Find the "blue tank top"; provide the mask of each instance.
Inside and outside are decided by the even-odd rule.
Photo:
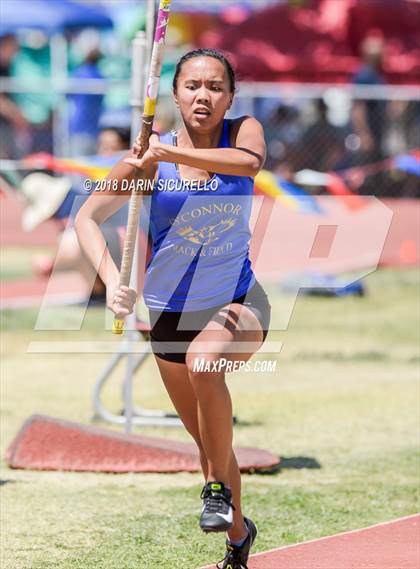
[[[160,161],[151,200],[149,200],[150,230],[152,245],[151,257],[147,266],[143,293],[146,306],[153,310],[178,312],[200,310],[230,302],[235,298],[244,294],[256,283],[249,257],[249,242],[251,235],[249,227],[254,182],[252,177],[214,174],[210,180],[202,182],[181,179],[177,165]],[[225,118],[219,148],[230,148],[229,132],[230,121]],[[162,135],[161,142],[169,144],[176,143],[175,132]]]

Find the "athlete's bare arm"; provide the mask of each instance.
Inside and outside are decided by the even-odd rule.
[[[243,117],[234,121],[233,128],[236,133],[234,144],[232,148],[191,148],[175,146],[161,143],[156,135],[151,136],[149,149],[141,159],[129,158],[125,162],[142,169],[159,161],[182,164],[199,169],[222,174],[254,177],[263,166],[266,155],[266,149],[262,125],[254,117]]]
[[[75,219],[75,228],[80,245],[107,288],[108,306],[122,318],[130,312],[136,297],[135,291],[124,287],[119,291],[119,271],[110,254],[99,226],[126,203],[130,197],[131,191],[119,191],[123,180],[131,181],[137,179],[154,179],[156,166],[152,165],[141,171],[126,163],[123,158],[116,164],[105,179],[111,181],[117,180],[115,188],[112,183],[106,191],[94,192],[82,206]],[[119,299],[119,310],[115,310],[115,303]],[[131,150],[127,157],[137,156]],[[105,183],[103,187],[107,187]]]

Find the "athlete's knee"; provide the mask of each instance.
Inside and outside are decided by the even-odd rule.
[[[186,356],[186,363],[190,379],[195,380],[205,380],[214,374],[220,373],[219,367],[220,358],[220,354],[188,352]]]

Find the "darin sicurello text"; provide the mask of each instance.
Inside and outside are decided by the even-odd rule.
[[[95,191],[110,191],[129,192],[133,191],[142,192],[160,191],[165,192],[192,192],[196,191],[205,192],[215,192],[218,188],[218,180],[215,178],[209,180],[167,179],[152,180],[140,179],[131,180],[127,179],[120,180],[114,179],[106,179],[95,181]]]

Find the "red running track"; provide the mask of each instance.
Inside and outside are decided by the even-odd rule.
[[[89,293],[83,279],[79,273],[72,271],[67,272],[55,273],[53,277],[49,278],[38,278],[14,280],[12,281],[0,282],[0,309],[8,309],[12,310],[20,308],[36,307],[40,307],[43,302],[46,305],[54,305],[78,303],[83,302]]]
[[[365,528],[277,549],[251,556],[248,566],[249,569],[420,569],[420,514],[411,516]],[[214,569],[215,565],[208,565],[205,569]]]

